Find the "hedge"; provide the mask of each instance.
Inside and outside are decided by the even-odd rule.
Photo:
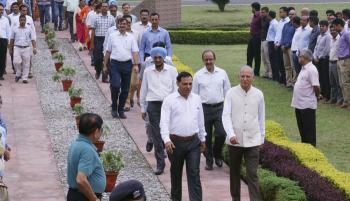
[[[193,76],[194,74],[192,68],[184,64],[174,55],[172,57],[172,61],[176,68],[178,72],[180,72],[184,71],[188,72]]]
[[[169,32],[172,43],[177,44],[201,44],[199,45],[208,44],[215,44],[219,45],[236,44],[245,44],[247,43],[250,36],[249,31],[245,30],[230,31],[212,30],[207,30],[209,31],[203,30],[169,30]]]
[[[271,121],[266,121],[266,140],[267,140],[286,149],[292,153],[300,164],[316,172],[321,176],[328,180],[334,187],[341,190],[346,196],[350,201],[350,173],[343,172],[338,170],[332,165],[328,161],[322,152],[312,146],[308,144],[288,141],[288,138],[283,129],[278,123]]]
[[[304,192],[298,184],[298,183],[289,179],[281,177],[276,176],[274,172],[259,167],[257,172],[259,180],[259,185],[263,200],[266,201],[307,201],[306,196]],[[224,161],[229,164],[229,160],[227,146],[224,146]],[[246,172],[245,167],[242,167],[241,172],[242,179],[245,180],[246,178]]]

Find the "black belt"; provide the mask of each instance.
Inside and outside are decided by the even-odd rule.
[[[208,104],[204,103],[202,105],[206,107],[218,107],[223,105],[223,102],[219,102],[221,103],[212,104]]]
[[[196,132],[195,134],[194,134],[191,136],[181,136],[174,134],[170,134],[170,139],[173,141],[191,141],[199,136],[198,135]]]
[[[30,46],[23,46],[15,45],[15,47],[22,48],[28,48]]]
[[[82,194],[78,189],[72,188],[70,188],[68,189],[74,192],[76,192]],[[95,193],[95,194],[98,199],[102,199],[102,193]]]
[[[116,59],[111,59],[111,61],[122,63],[127,63],[132,61],[130,60],[124,61],[114,60]]]
[[[148,101],[148,103],[161,104],[162,104],[163,101]]]
[[[337,60],[332,60],[334,61],[330,60],[329,62],[335,64],[333,63],[337,63]]]

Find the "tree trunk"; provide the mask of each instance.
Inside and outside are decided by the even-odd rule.
[[[218,3],[218,5],[220,12],[224,12],[225,6],[227,4],[223,3]]]

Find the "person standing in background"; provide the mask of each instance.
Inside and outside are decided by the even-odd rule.
[[[268,19],[269,8],[268,7],[264,7],[262,8],[261,9],[262,24],[261,39],[261,57],[264,64],[265,70],[265,74],[264,72],[263,78],[270,79],[272,79],[272,72],[270,60],[269,55],[268,41],[266,40],[270,22]]]
[[[254,58],[254,74],[259,77],[260,73],[261,53],[261,40],[262,22],[262,18],[260,12],[260,5],[257,1],[251,4],[251,5],[253,16],[250,26],[250,38],[248,43],[247,52],[247,65],[252,67],[253,61]]]
[[[71,38],[71,41],[72,43],[76,41],[76,37],[74,33],[73,25],[74,21],[74,13],[77,8],[78,8],[79,4],[79,0],[64,0],[63,7],[64,5],[67,14],[67,18],[69,26],[69,30]]]
[[[44,25],[50,23],[50,7],[51,3],[50,0],[37,0],[37,2],[39,10],[40,17],[41,33],[44,33]]]
[[[0,80],[4,80],[4,78],[3,76],[6,69],[6,60],[8,45],[10,37],[11,32],[10,23],[8,18],[3,16],[4,10],[4,5],[0,4],[0,28],[1,26],[0,33]]]

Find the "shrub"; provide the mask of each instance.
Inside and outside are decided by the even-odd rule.
[[[193,77],[194,74],[192,68],[184,64],[174,55],[172,57],[172,61],[175,66],[177,70],[177,72],[181,72],[185,71],[190,73]]]
[[[177,44],[216,44],[218,45],[223,44],[227,45],[228,44],[245,44],[248,42],[250,35],[249,36],[249,31],[245,30],[232,31],[210,30],[170,30],[169,32],[172,43]]]
[[[220,11],[223,12],[224,12],[224,10],[227,3],[228,5],[229,1],[230,0],[212,0],[213,3],[217,4]]]

